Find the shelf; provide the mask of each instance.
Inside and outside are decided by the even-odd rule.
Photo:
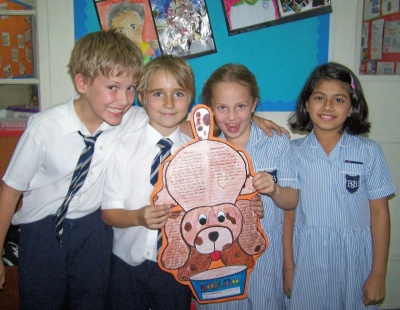
[[[0,16],[36,16],[37,13],[36,10],[0,10]]]
[[[0,86],[3,85],[19,84],[20,85],[32,84],[37,85],[39,84],[39,79],[35,78],[16,78],[14,79],[0,79]]]

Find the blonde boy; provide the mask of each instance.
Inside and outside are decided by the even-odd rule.
[[[160,269],[157,263],[157,233],[171,214],[170,205],[149,206],[149,199],[154,187],[151,183],[151,166],[160,149],[157,144],[161,138],[169,138],[172,143],[172,152],[191,139],[180,131],[179,125],[185,118],[195,95],[194,76],[192,70],[185,60],[171,55],[164,55],[156,58],[146,65],[138,87],[139,99],[150,117],[149,124],[128,136],[124,137],[111,158],[107,173],[102,208],[103,219],[108,224],[115,227],[110,290],[111,309],[189,309],[191,298],[190,289],[176,281],[172,275]]]
[[[136,85],[143,69],[141,52],[125,35],[111,31],[101,31],[86,35],[76,42],[70,58],[69,69],[77,91],[70,100],[30,117],[28,127],[19,141],[3,180],[0,196],[0,248],[2,250],[6,233],[11,222],[21,227],[19,250],[19,277],[21,309],[59,309],[66,307],[77,309],[103,309],[108,285],[113,230],[102,222],[100,211],[105,170],[109,159],[120,138],[142,126],[149,119],[143,109],[130,107],[134,100]],[[71,179],[85,144],[81,135],[94,136],[98,134],[89,170],[83,184],[67,204],[65,220],[55,216],[70,190]],[[0,259],[0,289],[5,281],[5,267]],[[21,194],[23,194],[23,205],[14,215],[15,207]]]

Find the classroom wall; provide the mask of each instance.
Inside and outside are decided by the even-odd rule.
[[[38,6],[44,6],[46,13],[39,9],[38,14],[47,14],[45,19],[40,26],[44,38],[47,31],[50,40],[42,39],[39,53],[47,57],[49,63],[47,68],[43,68],[44,75],[41,79],[42,109],[47,108],[69,98],[73,90],[73,86],[66,69],[70,52],[74,43],[73,0],[40,0]],[[359,76],[370,108],[370,119],[372,123],[372,129],[369,137],[379,142],[382,146],[391,170],[396,188],[400,191],[400,166],[396,161],[400,153],[400,128],[398,118],[400,114],[400,106],[397,101],[400,96],[400,76]],[[360,34],[361,30],[361,14],[362,0],[332,0],[333,12],[330,18],[329,60],[340,62],[358,72]],[[381,309],[391,309],[400,308],[400,201],[398,195],[390,200],[391,223],[391,240],[387,281],[387,296]],[[287,128],[287,122],[290,112],[264,112],[259,114],[276,122]],[[294,138],[299,136],[293,134]]]

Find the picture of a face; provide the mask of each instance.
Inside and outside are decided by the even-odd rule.
[[[142,40],[143,25],[141,21],[140,17],[138,13],[134,11],[125,11],[120,14],[112,19],[111,23],[111,27],[118,30],[119,32],[123,33],[135,43],[136,45],[140,47]]]

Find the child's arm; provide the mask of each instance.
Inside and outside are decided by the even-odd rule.
[[[256,124],[259,128],[260,128],[269,136],[273,136],[274,132],[271,130],[275,130],[278,134],[278,135],[282,135],[282,133],[285,133],[289,138],[291,137],[289,132],[285,128],[278,125],[272,121],[267,119],[265,119],[255,115],[253,115],[252,119]]]
[[[274,134],[273,130],[274,130],[279,134],[277,135],[282,135],[282,133],[286,133],[290,138],[290,133],[284,128],[269,120],[253,115],[253,120],[259,128],[260,127],[267,135],[271,136]],[[180,130],[186,135],[193,138],[193,133],[191,129],[190,121],[185,121],[180,124]]]
[[[261,194],[267,195],[274,201],[275,205],[284,210],[290,210],[294,209],[297,205],[298,201],[298,190],[288,187],[283,187],[275,183],[273,177],[269,173],[265,172],[259,172],[254,175],[253,181],[253,185],[256,190],[260,191]]]
[[[295,215],[295,210],[291,210],[289,211],[284,211],[283,232],[282,239],[284,256],[283,257],[283,284],[284,292],[288,298],[290,298],[295,267],[293,255],[293,231]]]
[[[102,209],[102,218],[104,222],[108,225],[115,227],[121,228],[125,228],[135,226],[143,226],[149,229],[159,229],[164,226],[167,220],[172,213],[171,210],[172,205],[161,205],[153,206],[149,205],[137,210],[115,209]]]
[[[387,267],[390,233],[390,218],[388,204],[388,197],[369,201],[371,217],[371,230],[373,254],[373,262],[370,274],[363,286],[363,301],[366,306],[379,303],[385,296],[385,282]]]
[[[7,232],[11,223],[12,218],[14,214],[17,204],[22,192],[14,189],[7,185],[3,181],[0,191],[0,253],[2,253]],[[0,255],[0,289],[2,289],[5,282],[5,270],[3,262]]]

